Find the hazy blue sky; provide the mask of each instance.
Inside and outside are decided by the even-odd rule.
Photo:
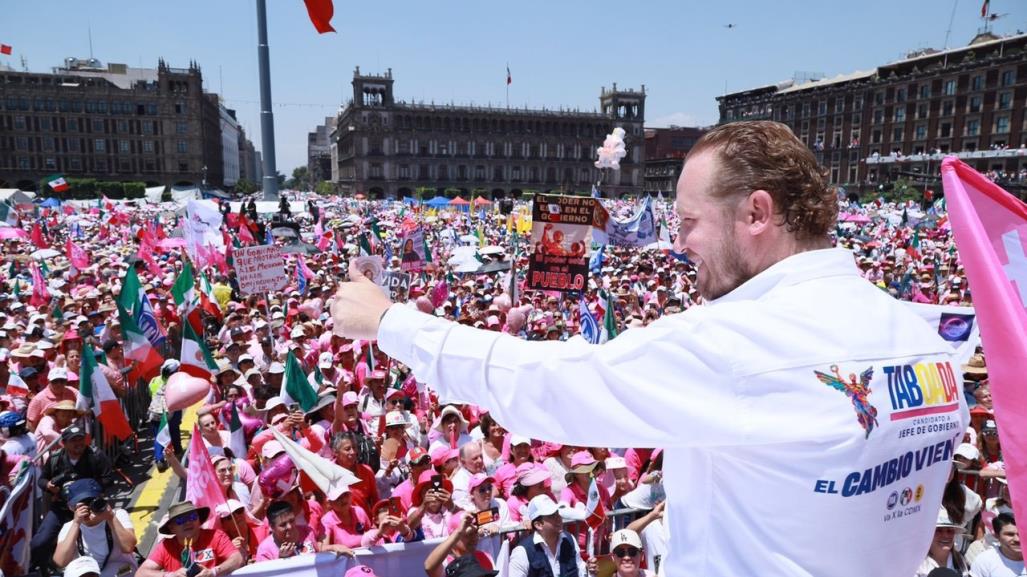
[[[483,104],[504,102],[507,62],[512,72],[511,106],[595,108],[601,86],[648,87],[646,126],[709,124],[717,121],[715,95],[791,78],[798,71],[832,75],[870,68],[899,58],[912,49],[943,46],[955,5],[949,47],[965,45],[979,28],[981,0],[724,0],[719,2],[682,0],[564,0],[504,2],[473,0],[335,2],[334,34],[318,35],[309,22],[302,0],[268,0],[273,98],[275,102],[278,169],[286,174],[306,160],[306,134],[350,97],[354,65],[369,73],[393,68],[397,99]],[[192,58],[202,65],[207,91],[222,92],[228,106],[235,109],[253,141],[260,148],[254,0],[0,0],[0,42],[14,46],[14,55],[0,60],[19,69],[22,55],[31,71],[47,71],[68,56],[89,56],[88,29],[92,29],[93,55],[103,61],[155,68],[159,57],[184,68]],[[1004,35],[1027,29],[1027,0],[991,0],[992,12],[1009,15],[995,22],[993,30]]]

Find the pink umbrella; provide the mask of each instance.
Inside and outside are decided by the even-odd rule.
[[[0,229],[0,240],[12,240],[19,239],[28,240],[28,234],[23,229],[12,227],[4,227]]]

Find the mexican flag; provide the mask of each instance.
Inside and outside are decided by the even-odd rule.
[[[76,405],[79,410],[91,410],[101,425],[106,440],[121,440],[130,437],[133,433],[121,406],[103,372],[99,370],[93,349],[88,343],[84,343],[79,374],[80,380],[79,394]]]
[[[604,291],[600,291],[600,303],[604,311],[602,323],[600,330],[600,338],[599,343],[601,344],[613,339],[617,336],[616,322],[616,318],[614,314],[614,303],[610,301],[608,294]]]
[[[69,190],[70,186],[62,176],[56,175],[48,178],[47,184],[56,192],[63,192]]]
[[[11,226],[17,226],[19,219],[17,210],[13,207],[5,202],[0,202],[0,222],[3,222]]]
[[[168,423],[167,412],[163,411],[160,423],[154,442],[154,457],[155,461],[163,461],[164,457],[165,447],[169,446],[171,442],[171,437]]]
[[[129,315],[133,315],[137,312],[142,292],[141,283],[135,270],[134,267],[129,267],[126,271],[122,281],[121,289],[116,302],[127,311]]]
[[[216,300],[213,292],[213,288],[206,275],[201,272],[200,277],[200,292],[199,296],[200,302],[200,308],[216,319],[221,322],[223,315],[221,310]]]
[[[317,402],[317,394],[309,383],[308,378],[291,350],[287,356],[284,376],[281,387],[280,396],[287,405],[297,403],[303,411],[309,411]]]
[[[238,414],[237,406],[233,402],[232,407],[230,425],[230,449],[237,458],[244,458],[247,454],[247,449],[243,427]]]
[[[200,312],[200,301],[195,288],[195,281],[191,263],[186,261],[180,274],[172,287],[172,294],[175,302],[179,309],[180,316],[188,320],[194,334],[202,334],[203,330]]]
[[[209,380],[217,370],[217,365],[206,346],[193,330],[191,324],[185,323],[183,332],[180,361],[180,370],[194,377]]]
[[[120,326],[124,343],[123,347],[126,358],[133,360],[136,364],[132,367],[132,372],[148,380],[154,378],[160,371],[164,359],[152,345],[149,339],[144,335],[133,317],[124,308],[120,301],[117,305]]]

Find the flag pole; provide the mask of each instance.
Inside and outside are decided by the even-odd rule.
[[[507,61],[507,68],[506,91],[506,108],[509,109],[509,87],[511,82],[510,77],[509,65]]]
[[[262,180],[264,201],[278,200],[278,185],[275,155],[275,145],[269,64],[269,50],[267,30],[266,5],[266,0],[256,0],[258,39],[258,62],[260,93],[260,105],[261,129],[263,153],[263,175]]]

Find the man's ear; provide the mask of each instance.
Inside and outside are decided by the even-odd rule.
[[[746,224],[753,235],[761,234],[774,224],[774,201],[769,192],[761,189],[753,192],[747,197],[744,207],[745,212],[744,217]]]

